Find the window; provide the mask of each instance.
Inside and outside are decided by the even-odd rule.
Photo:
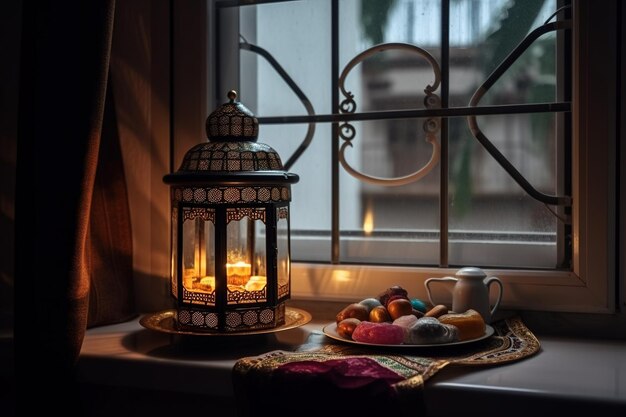
[[[256,113],[261,123],[259,140],[276,148],[286,162],[313,128],[308,147],[289,169],[301,175],[301,182],[293,187],[292,244],[294,295],[346,300],[371,295],[393,284],[403,285],[414,294],[423,294],[423,279],[452,274],[462,266],[480,266],[505,281],[505,307],[568,311],[610,311],[614,309],[615,249],[611,231],[615,224],[613,192],[614,159],[616,62],[610,39],[616,23],[607,10],[598,13],[585,4],[556,1],[510,2],[499,0],[347,0],[257,1],[256,3],[229,1],[207,2],[207,114],[231,88],[239,89],[241,100]],[[405,176],[429,163],[434,146],[424,140],[424,126],[429,120],[439,124],[434,133],[442,155],[431,171],[418,181],[391,188],[356,179],[340,162],[341,134],[355,133],[344,153],[347,167],[370,176],[389,178]],[[467,117],[473,115],[487,139],[538,193],[553,196],[559,201],[536,201],[470,133]],[[524,38],[547,21],[556,29],[542,32],[478,101],[470,102],[477,89]],[[353,92],[356,108],[350,121],[346,116],[352,109],[342,108],[341,72],[352,59],[376,44],[394,42],[418,46],[424,54],[400,47],[374,53],[356,64],[345,76],[345,90]],[[603,93],[585,87],[595,75],[590,62],[603,63],[610,76],[602,78]],[[425,106],[426,86],[436,84],[435,101]],[[188,83],[192,82],[175,77],[177,97]],[[186,73],[176,63],[175,72]]]

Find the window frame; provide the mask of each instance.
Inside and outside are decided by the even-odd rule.
[[[603,8],[595,8],[583,1],[573,0],[573,90],[572,125],[573,133],[572,220],[573,244],[572,253],[573,267],[571,271],[547,271],[516,269],[484,269],[489,276],[498,276],[504,283],[504,293],[501,308],[531,310],[590,313],[612,313],[616,311],[616,299],[623,303],[623,294],[616,293],[619,262],[617,254],[617,186],[618,90],[620,83],[618,76],[617,36],[618,6],[616,1],[607,2]],[[182,30],[176,16],[184,16],[189,2],[174,2],[173,52],[184,51],[185,55],[196,54],[195,59],[174,59],[172,65],[172,102],[173,127],[171,133],[173,162],[179,161],[184,151],[205,137],[203,129],[207,111],[220,102],[217,85],[239,85],[238,72],[217,59],[220,53],[238,53],[238,23],[217,19],[215,1],[202,1],[192,7],[201,8],[206,20],[195,19],[196,29],[187,23]],[[351,301],[376,295],[390,285],[401,285],[416,297],[425,298],[424,281],[428,278],[454,275],[458,268],[448,268],[330,264],[294,262],[292,266],[292,298],[307,300]],[[187,41],[190,33],[206,34],[203,42],[197,42],[192,48]],[[437,301],[450,302],[450,292],[442,290]],[[208,92],[204,101],[198,96],[199,84]],[[217,45],[215,41],[218,32],[226,41]],[[226,9],[235,16],[237,7]]]

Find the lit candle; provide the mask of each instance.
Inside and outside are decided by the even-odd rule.
[[[196,278],[195,269],[193,268],[187,268],[184,270],[183,279],[183,286],[189,291],[193,290],[194,286],[194,279]]]
[[[208,292],[212,292],[215,288],[215,277],[211,276],[206,276],[201,278],[198,284],[196,284],[194,288],[196,288],[200,290]]]
[[[251,264],[247,263],[243,261],[239,261],[235,263],[226,263],[227,275],[227,281],[228,285],[243,286],[247,283],[250,278],[251,274]]]
[[[258,291],[263,289],[266,285],[266,280],[267,282],[266,276],[251,276],[249,281],[245,284],[245,290],[248,291]]]

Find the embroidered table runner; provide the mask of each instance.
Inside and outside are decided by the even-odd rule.
[[[425,415],[422,393],[422,385],[438,371],[451,364],[469,366],[497,365],[519,360],[535,354],[540,348],[539,341],[517,316],[491,324],[495,331],[492,337],[472,344],[431,348],[418,348],[414,350],[382,349],[331,341],[321,334],[312,334],[308,342],[296,352],[274,351],[260,356],[244,358],[237,362],[233,371],[233,382],[237,403],[238,415],[242,417],[275,415],[312,416],[416,416]]]

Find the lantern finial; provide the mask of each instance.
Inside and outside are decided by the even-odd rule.
[[[252,112],[240,102],[236,101],[238,95],[237,91],[232,89],[227,94],[229,101],[217,107],[208,117],[206,121],[206,128],[207,136],[210,142],[235,142],[245,141],[256,142],[258,134],[258,121]]]

